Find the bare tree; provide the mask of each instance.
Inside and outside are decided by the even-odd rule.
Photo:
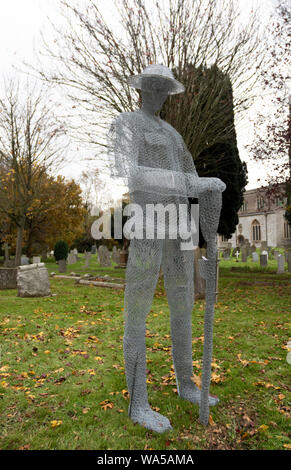
[[[267,66],[262,69],[258,78],[264,92],[259,112],[254,123],[254,138],[252,144],[247,147],[255,161],[262,161],[270,165],[270,173],[268,181],[276,192],[280,184],[291,178],[291,172],[290,133],[291,129],[290,118],[290,92],[288,89],[290,78],[289,66],[290,60],[290,24],[291,10],[287,1],[277,0],[274,9],[272,20],[268,26],[268,40],[264,44],[266,51]]]
[[[195,157],[208,146],[213,145],[233,131],[227,125],[223,128],[224,117],[229,107],[229,102],[222,105],[224,92],[230,81],[234,90],[234,109],[237,118],[248,106],[252,98],[253,85],[264,56],[260,39],[260,24],[256,13],[252,10],[246,25],[241,20],[236,0],[173,0],[148,2],[144,0],[115,0],[115,8],[119,15],[120,25],[118,32],[103,19],[96,0],[76,1],[61,0],[62,12],[67,21],[67,27],[55,28],[55,38],[52,44],[44,40],[44,54],[54,60],[54,68],[51,73],[40,65],[38,71],[43,79],[66,87],[70,99],[74,102],[72,107],[82,120],[81,139],[98,145],[100,160],[106,143],[104,133],[109,121],[117,112],[131,111],[139,107],[139,95],[129,88],[126,77],[140,72],[150,63],[161,63],[174,69],[176,77],[186,85],[186,93],[177,100],[172,99],[172,114],[165,116],[166,120],[172,121],[182,134]],[[205,69],[212,70],[212,80],[204,80]],[[189,121],[189,116],[196,116],[195,123]],[[219,73],[221,78],[214,82]]]
[[[21,87],[19,83],[10,79],[5,85],[4,96],[0,98],[0,216],[16,224],[17,230],[17,237],[15,263],[17,267],[20,263],[22,246],[23,232],[28,215],[39,210],[39,195],[43,188],[43,180],[47,178],[47,174],[55,170],[64,159],[64,142],[63,137],[66,131],[64,125],[56,115],[50,105],[48,96],[43,88],[37,92],[36,86]]]

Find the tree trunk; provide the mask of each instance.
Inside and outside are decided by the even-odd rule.
[[[17,235],[16,248],[15,261],[15,265],[16,267],[20,265],[21,263],[22,245],[23,236],[24,224],[21,224],[23,225],[17,227]]]

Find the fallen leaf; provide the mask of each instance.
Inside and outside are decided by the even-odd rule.
[[[209,415],[209,422],[210,426],[215,426],[215,423],[212,417],[212,415]]]
[[[56,427],[60,426],[62,423],[62,421],[60,420],[54,420],[49,423],[51,423],[51,427],[55,428]]]
[[[201,388],[202,383],[201,376],[193,374],[193,376],[191,378],[192,382],[199,388]]]
[[[262,432],[266,432],[269,427],[270,426],[268,426],[264,424],[258,427],[256,431],[259,432],[264,433]]]
[[[107,408],[112,409],[114,405],[113,404],[112,402],[111,402],[108,399],[104,400],[105,401],[99,403],[102,409],[106,410],[109,409]]]

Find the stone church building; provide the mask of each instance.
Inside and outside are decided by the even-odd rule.
[[[245,240],[249,241],[251,245],[254,245],[259,248],[263,241],[263,245],[273,247],[282,247],[286,248],[291,246],[291,229],[284,217],[286,203],[286,199],[283,195],[270,196],[267,188],[247,190],[244,194],[244,202],[239,212],[239,222],[234,233],[230,239],[220,236],[218,238],[218,247],[230,246],[235,247],[242,245]]]

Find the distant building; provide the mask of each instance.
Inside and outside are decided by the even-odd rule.
[[[260,248],[262,242],[265,242],[264,245],[272,247],[291,247],[291,228],[284,217],[286,203],[287,201],[283,195],[271,195],[268,187],[264,188],[249,190],[244,193],[244,201],[239,213],[239,222],[234,233],[230,239],[220,236],[218,238],[218,247],[228,246],[230,242],[232,247],[240,246],[246,240]]]

